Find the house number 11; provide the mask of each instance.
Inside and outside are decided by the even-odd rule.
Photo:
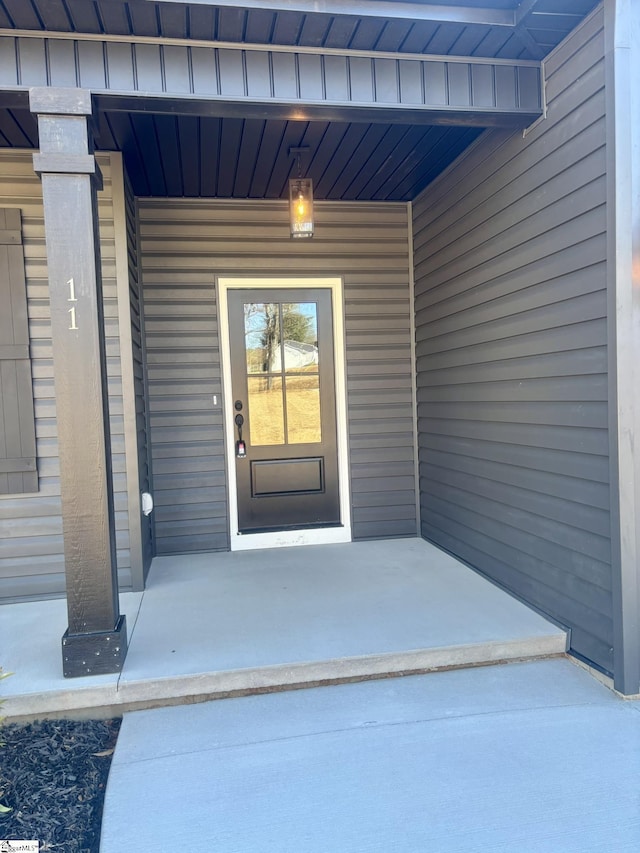
[[[69,330],[79,330],[76,321],[76,308],[74,304],[68,311],[70,315],[70,321]],[[69,297],[67,301],[74,303],[78,301],[75,295],[75,285],[73,277],[66,282],[69,288]]]

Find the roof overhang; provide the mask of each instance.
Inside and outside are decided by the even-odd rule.
[[[410,0],[72,0],[0,0],[0,84],[5,96],[0,105],[0,147],[38,147],[36,120],[24,102],[30,86],[75,87],[90,91],[94,100],[98,148],[123,151],[137,194],[251,198],[280,198],[291,168],[290,147],[302,145],[309,148],[309,169],[320,199],[409,201],[488,127],[523,128],[544,114],[541,58],[584,18],[598,0],[487,0],[441,0],[440,4]]]
[[[440,0],[439,4],[416,0],[187,0],[4,0],[0,0],[0,27],[15,30],[28,29],[41,33],[62,31],[79,35],[87,33],[124,36],[201,39],[270,45],[283,44],[297,47],[330,48],[511,59],[541,59],[563,40],[597,4],[599,0]]]
[[[518,10],[493,7],[479,7],[417,2],[409,2],[401,0],[239,0],[177,0],[192,5],[198,5],[266,10],[273,12],[299,12],[305,14],[321,14],[355,16],[361,18],[398,19],[436,23],[475,24],[487,26],[515,27],[523,15]],[[176,3],[176,0],[145,0],[148,2]],[[528,0],[525,6],[535,6],[540,0]]]

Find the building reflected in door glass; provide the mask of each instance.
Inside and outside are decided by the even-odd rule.
[[[252,446],[267,446],[318,443],[322,441],[319,370],[317,302],[296,302],[292,303],[244,303],[244,328],[248,397],[248,435]]]

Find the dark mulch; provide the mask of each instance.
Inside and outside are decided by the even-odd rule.
[[[0,776],[0,804],[11,807],[11,813],[0,815],[0,840],[39,840],[41,853],[98,853],[105,787],[121,719],[102,721],[46,720],[23,725],[6,724],[0,728]]]

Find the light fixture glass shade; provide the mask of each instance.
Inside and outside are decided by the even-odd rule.
[[[312,237],[314,229],[313,210],[313,187],[311,178],[296,178],[289,181],[290,226],[292,238]]]

